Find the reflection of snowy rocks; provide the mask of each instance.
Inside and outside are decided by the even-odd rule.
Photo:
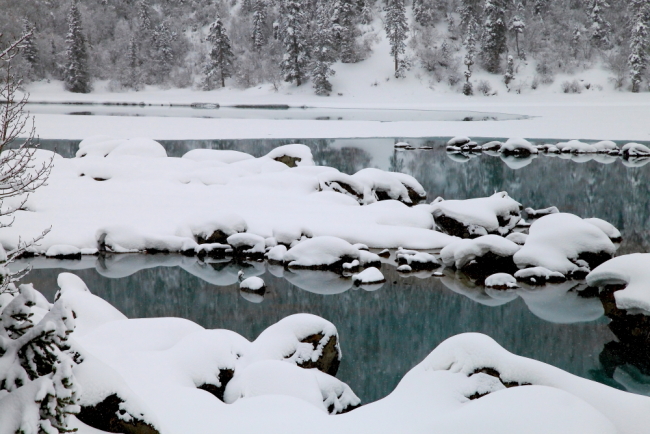
[[[433,203],[431,207],[436,225],[445,233],[462,238],[473,238],[489,234],[497,234],[505,236],[513,229],[521,218],[520,211],[522,207],[519,203],[509,197],[506,192],[499,192],[489,197],[463,200],[444,200]]]

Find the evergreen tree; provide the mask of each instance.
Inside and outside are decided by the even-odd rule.
[[[413,0],[412,8],[413,10],[413,17],[415,22],[423,26],[429,26],[435,24],[435,19],[433,7],[430,1],[426,0]]]
[[[149,72],[154,76],[154,79],[158,82],[163,82],[169,75],[173,66],[174,56],[172,46],[173,35],[165,22],[163,22],[154,29],[152,38],[153,46],[153,64],[154,70]]]
[[[463,93],[468,96],[473,95],[473,87],[471,82],[469,81],[472,75],[471,67],[474,65],[476,52],[476,38],[477,24],[473,17],[471,16],[466,28],[466,34],[463,43],[466,49],[466,53],[464,57],[464,63],[468,69],[464,73],[466,80],[463,87]]]
[[[370,0],[361,0],[360,10],[359,15],[359,22],[363,24],[369,24],[373,21],[372,5]]]
[[[146,36],[150,37],[153,27],[150,14],[150,6],[147,0],[141,0],[139,10],[139,26],[142,36]]]
[[[587,10],[592,22],[590,30],[591,30],[591,40],[593,45],[600,48],[605,48],[609,46],[611,42],[611,25],[603,16],[605,9],[610,7],[606,0],[587,0]]]
[[[547,12],[549,4],[549,0],[535,0],[533,6],[533,14],[536,15],[542,16],[545,12]]]
[[[524,21],[522,17],[523,15],[517,14],[512,17],[509,29],[513,32],[515,36],[517,55],[519,59],[525,60],[525,53],[520,49],[519,42],[519,37],[524,31],[526,26]],[[519,12],[523,12],[523,7],[520,2],[518,5]]]
[[[460,5],[457,10],[460,17],[460,21],[459,25],[461,30],[466,32],[467,27],[471,20],[478,22],[479,9],[477,0],[462,0]]]
[[[500,55],[506,51],[506,33],[507,29],[505,15],[505,0],[486,0],[484,7],[484,15],[485,17],[482,46],[482,53],[484,65],[487,71],[493,73],[498,73],[500,70]]]
[[[66,36],[67,54],[67,61],[64,73],[65,88],[69,91],[77,93],[89,93],[91,90],[90,79],[87,64],[87,55],[85,41],[82,31],[81,22],[81,16],[77,4],[77,0],[73,0],[71,6],[68,17],[68,33]]]
[[[281,69],[285,82],[295,82],[297,86],[301,85],[305,79],[308,66],[309,58],[307,43],[307,39],[304,33],[304,27],[305,19],[303,10],[304,6],[299,0],[282,0],[280,11],[282,19],[280,26],[279,32],[283,47],[284,53],[281,65]]]
[[[398,78],[403,75],[403,68],[399,57],[404,54],[406,46],[405,41],[408,34],[408,26],[405,11],[404,0],[388,0],[385,9],[386,13],[385,22],[385,30],[390,43],[391,48],[390,53],[394,60],[395,76]]]
[[[225,79],[232,76],[232,67],[234,56],[232,52],[230,40],[226,33],[224,26],[218,14],[216,20],[211,24],[208,35],[206,39],[211,45],[211,47],[205,67],[206,80],[204,88],[209,89],[213,88],[215,80],[219,81],[221,87],[225,87]]]
[[[129,41],[127,52],[127,70],[124,82],[125,87],[135,90],[140,90],[142,87],[142,80],[140,66],[140,59],[138,53],[138,46],[136,42],[135,36],[132,36]]]
[[[582,38],[582,35],[579,26],[575,25],[572,34],[571,44],[570,45],[572,49],[574,58],[577,59],[578,57],[579,52]]]
[[[26,18],[23,22],[23,35],[26,35],[22,43],[21,47],[23,56],[30,66],[32,72],[34,71],[37,65],[38,61],[38,52],[36,46],[34,42],[34,28]]]
[[[356,13],[352,0],[337,0],[334,5],[331,22],[334,35],[334,45],[337,47],[342,63],[353,63],[357,61],[356,50],[356,38],[357,34],[356,21],[355,17]]]
[[[318,7],[316,31],[313,40],[313,47],[311,67],[311,78],[316,95],[329,95],[332,89],[329,79],[335,72],[330,68],[336,59],[336,52],[334,45],[333,29],[331,25],[330,17],[326,6],[327,2],[321,2]]]
[[[259,53],[266,42],[266,37],[264,29],[264,26],[266,18],[266,5],[264,0],[256,0],[253,6],[253,29],[251,37],[252,41],[253,49]]]
[[[504,82],[509,93],[510,90],[509,85],[514,79],[514,61],[513,56],[509,55],[507,59],[506,71],[504,75]]]
[[[632,82],[632,92],[639,92],[642,79],[647,66],[648,30],[648,26],[650,22],[650,0],[635,0],[630,5],[630,10],[632,17],[632,24],[630,40],[630,46],[631,52],[628,59],[628,63],[630,70],[630,75]]]

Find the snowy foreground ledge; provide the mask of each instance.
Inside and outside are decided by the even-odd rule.
[[[76,319],[67,318],[67,342],[76,355],[73,372],[80,413],[70,421],[83,434],[97,432],[79,420],[103,429],[118,432],[177,433],[300,433],[309,432],[448,433],[489,432],[510,433],[639,433],[650,424],[650,398],[630,394],[575,376],[545,364],[511,354],[485,335],[473,334],[456,335],[439,345],[425,360],[408,372],[393,392],[384,399],[362,406],[351,388],[334,377],[342,355],[335,326],[322,318],[305,314],[292,315],[269,327],[253,343],[228,330],[208,330],[180,318],[128,319],[103,300],[91,294],[85,284],[75,275],[64,273],[57,279],[61,289],[52,307],[33,288],[22,286],[20,295],[2,298],[1,314],[21,307],[35,313],[34,322],[58,323],[61,312],[74,311]],[[39,396],[33,381],[0,395],[0,433],[13,433],[38,413],[30,412]],[[37,300],[31,308],[25,297]]]

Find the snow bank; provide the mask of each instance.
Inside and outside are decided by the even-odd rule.
[[[521,218],[520,211],[522,207],[519,203],[509,197],[506,192],[500,192],[488,197],[463,200],[445,200],[431,204],[431,209],[436,225],[442,229],[445,233],[463,238],[472,238],[483,235],[494,234],[506,235],[514,228]]]
[[[602,289],[608,286],[614,286],[625,285],[624,289],[614,291],[614,297],[618,308],[634,313],[640,312],[646,315],[650,315],[650,292],[648,285],[650,278],[650,253],[636,253],[622,256],[611,259],[597,267],[587,276],[587,281],[590,286],[598,287]]]
[[[590,269],[594,268],[613,256],[616,250],[615,246],[606,234],[596,226],[574,215],[565,213],[555,213],[543,217],[535,221],[529,228],[529,234],[524,245],[514,256],[514,261],[519,268],[542,267],[552,271],[556,271],[566,276],[578,273],[577,275],[587,274]]]
[[[79,146],[79,150],[76,155],[77,158],[92,156],[103,157],[136,156],[151,158],[160,158],[167,157],[167,153],[162,145],[156,141],[146,138],[136,138],[125,140],[118,140],[107,137],[94,137],[82,141]]]
[[[255,158],[251,155],[243,152],[231,150],[198,149],[193,149],[184,154],[181,158],[189,159],[198,162],[211,162],[215,161],[228,164]]]

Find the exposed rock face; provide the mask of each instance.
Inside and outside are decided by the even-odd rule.
[[[291,168],[296,167],[297,167],[297,163],[301,161],[301,158],[291,156],[287,155],[281,155],[283,156],[275,157],[274,160],[282,163],[286,165]]]
[[[298,364],[298,366],[307,369],[315,368],[322,372],[335,376],[340,365],[339,351],[337,347],[338,341],[336,335],[332,335],[324,345],[321,356],[316,361],[308,360]],[[301,340],[301,342],[313,344],[314,350],[316,350],[319,344],[326,336],[320,332],[309,336]]]
[[[134,434],[160,434],[157,429],[136,416],[129,414],[120,407],[125,401],[116,394],[112,394],[99,403],[93,406],[82,406],[77,418],[84,423],[94,428],[104,431],[113,433]]]
[[[213,233],[206,237],[200,236],[202,235],[197,235],[197,244],[211,244],[215,243],[226,244],[228,236],[233,234],[227,234],[222,231],[218,229],[213,232]]]
[[[234,369],[220,369],[219,373],[218,378],[220,385],[216,385],[207,383],[197,386],[198,388],[206,391],[210,393],[219,399],[219,400],[224,401],[224,393],[226,388],[228,384],[232,379],[234,375]]]

